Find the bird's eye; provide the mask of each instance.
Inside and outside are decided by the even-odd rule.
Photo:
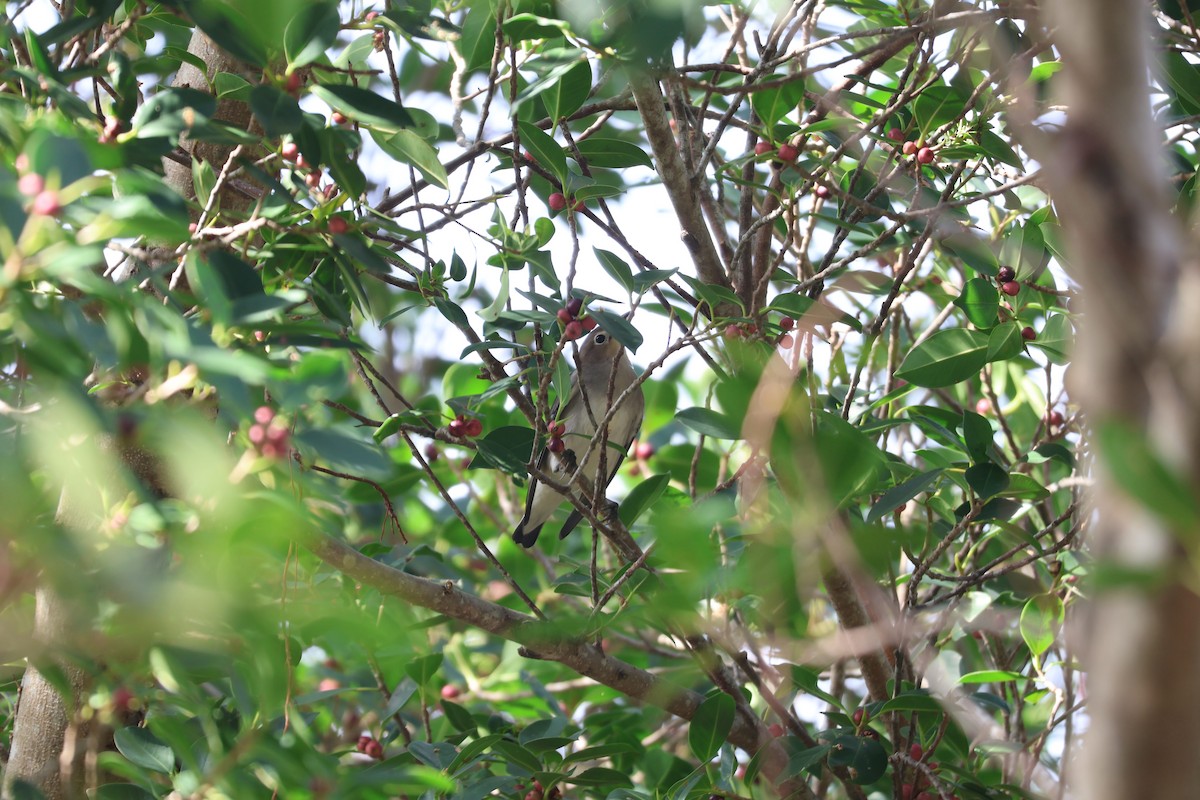
[[[607,342],[609,337],[603,333],[597,333],[593,341],[598,345],[602,345]]]

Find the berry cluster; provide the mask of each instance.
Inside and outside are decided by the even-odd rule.
[[[940,796],[936,788],[931,785],[928,772],[918,767],[914,767],[911,784],[907,782],[901,785],[901,797],[907,800],[935,800]],[[926,754],[919,743],[914,743],[910,746],[908,754],[912,761],[920,763]],[[931,761],[926,765],[929,771],[935,771],[939,766],[938,762]]]
[[[775,159],[781,162],[788,163],[793,162],[799,157],[799,147],[787,141],[776,148],[773,144],[765,140],[757,142],[754,148],[755,154],[759,156],[774,154]]]
[[[559,800],[562,796],[561,790],[556,786],[551,788],[549,792],[545,792],[539,781],[534,780],[531,789],[525,796],[524,800]]]
[[[28,172],[20,176],[18,183],[18,190],[24,195],[33,199],[29,208],[30,214],[42,216],[57,216],[61,210],[61,206],[57,192],[46,188],[44,178],[36,172]]]
[[[904,133],[898,128],[891,128],[885,134],[887,138],[898,143],[902,142],[901,151],[905,156],[915,156],[915,160],[920,164],[924,165],[933,164],[937,157],[936,150],[920,142],[911,140],[905,141]]]
[[[330,197],[337,188],[331,184],[321,188],[321,183],[323,176],[323,172],[321,168],[307,162],[295,141],[290,141],[283,144],[280,151],[281,156],[287,161],[294,163],[297,171],[304,172],[304,181],[310,188],[315,190],[320,188],[326,197]]]
[[[248,438],[262,456],[269,458],[278,459],[287,457],[290,452],[288,424],[281,418],[277,416],[274,410],[267,406],[261,406],[254,413],[255,423],[250,426],[248,433]]]
[[[745,338],[751,338],[757,335],[759,332],[758,326],[752,323],[732,323],[727,325],[724,331],[724,335],[727,340],[735,340]]]
[[[1001,266],[998,271],[996,279],[1002,292],[1009,296],[1016,296],[1020,291],[1020,284],[1015,281],[1015,270],[1010,266]]]
[[[469,418],[464,415],[460,414],[448,424],[447,429],[450,435],[457,438],[473,438],[479,436],[482,432],[483,428],[482,423],[478,418],[474,417]]]
[[[547,430],[549,437],[547,444],[547,449],[552,453],[556,455],[562,453],[565,449],[565,442],[563,438],[566,433],[565,425],[561,422],[553,422],[548,425]]]
[[[596,328],[598,323],[594,318],[589,316],[581,319],[579,316],[582,310],[582,300],[578,298],[571,298],[565,306],[558,311],[556,315],[563,327],[563,338],[568,341],[577,339]]]
[[[383,760],[384,755],[382,744],[377,740],[367,734],[363,734],[359,738],[356,745],[356,750],[361,753],[365,754],[371,758],[377,760]]]

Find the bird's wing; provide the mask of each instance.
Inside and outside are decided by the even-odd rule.
[[[514,542],[527,548],[531,547],[535,544],[543,524],[539,524],[535,527],[528,528],[539,483],[535,477],[530,476],[527,493],[524,515],[512,535]],[[538,470],[544,473],[548,465],[549,451],[547,447],[543,445],[536,464]],[[561,399],[555,401],[550,411],[550,417],[553,421],[558,418]],[[565,410],[570,411],[578,397],[577,393],[568,403]],[[571,390],[576,385],[574,377],[571,383]],[[569,397],[573,391],[568,390]]]

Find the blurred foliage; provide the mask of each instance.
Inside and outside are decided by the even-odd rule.
[[[0,82],[0,615],[0,746],[10,744],[20,672],[32,657],[62,686],[61,663],[82,667],[92,684],[75,715],[113,727],[112,747],[99,747],[96,798],[189,797],[725,797],[770,795],[758,758],[726,741],[741,710],[770,723],[789,760],[781,773],[827,798],[1029,797],[1021,750],[1054,773],[1074,743],[1063,720],[1080,712],[1080,668],[1060,630],[1080,591],[1084,422],[1062,389],[1071,354],[1074,291],[1050,200],[1036,188],[1007,112],[1017,96],[1046,97],[1058,66],[1038,22],[1009,2],[963,2],[935,35],[926,1],[828,3],[799,20],[753,4],[674,2],[417,2],[377,9],[337,2],[76,2],[65,19],[41,0],[6,21]],[[647,375],[643,438],[620,474],[621,515],[656,571],[630,575],[603,538],[545,536],[531,554],[508,540],[521,509],[529,459],[574,363],[557,312],[574,296],[631,351]],[[689,724],[471,625],[409,604],[316,558],[302,543],[328,535],[389,566],[530,614],[516,587],[560,630],[706,698]],[[663,81],[680,151],[697,174],[726,264],[762,268],[761,288],[696,281],[683,243],[669,261],[643,254],[665,202],[626,73],[650,66]],[[869,698],[856,660],[837,643],[830,572],[869,577],[860,599],[891,639],[889,698]],[[1134,434],[1111,429],[1104,440],[1145,499],[1188,497]],[[171,86],[197,27],[246,65],[189,88]],[[34,646],[33,587],[50,586],[72,610],[72,638],[56,653]],[[1165,68],[1163,113],[1195,124],[1200,69],[1174,54]],[[1192,207],[1195,151],[1179,137],[1180,209]],[[241,131],[218,112],[218,101],[248,103],[255,126]],[[193,160],[188,143],[225,147],[227,163]],[[984,735],[954,709],[966,702],[996,725]],[[482,436],[458,437],[447,426],[455,417],[481,422]],[[164,180],[164,160],[190,168],[190,187]],[[1157,503],[1172,520],[1196,514],[1193,502]],[[892,53],[867,74],[853,71],[862,53]],[[741,316],[709,317],[731,302]]]

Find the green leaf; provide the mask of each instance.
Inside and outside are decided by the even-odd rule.
[[[425,686],[438,676],[443,660],[443,654],[439,652],[415,658],[405,665],[405,673],[419,686]]]
[[[983,670],[966,673],[959,678],[959,683],[964,685],[991,683],[1000,683],[1013,681],[1024,680],[1025,676],[1015,672],[999,670]]]
[[[304,457],[305,462],[318,465],[334,471],[378,481],[387,479],[392,473],[392,462],[380,447],[374,443],[340,431],[328,430],[305,430],[292,437]]]
[[[518,124],[521,141],[523,145],[540,165],[549,170],[556,176],[562,186],[566,186],[568,182],[566,159],[563,148],[549,135],[533,124],[523,121]]]
[[[703,435],[719,439],[735,440],[741,438],[740,426],[737,421],[729,418],[723,414],[711,409],[699,407],[694,407],[680,410],[676,415],[676,420],[685,426]]]
[[[991,423],[986,417],[966,409],[963,413],[963,438],[972,461],[981,462],[989,460],[989,455],[994,447],[994,431]]]
[[[569,66],[554,83],[543,92],[542,98],[551,119],[556,121],[566,118],[579,109],[587,98],[591,88],[592,70],[590,62],[585,57]]]
[[[274,138],[297,131],[303,123],[303,114],[298,103],[294,98],[272,86],[264,84],[254,87],[250,92],[249,101],[251,109],[268,137]]]
[[[766,81],[784,81],[781,85],[753,92],[751,96],[751,106],[762,122],[765,129],[770,130],[787,115],[798,111],[804,99],[805,83],[802,74],[786,76],[765,76]]]
[[[952,120],[959,115],[963,106],[964,99],[954,87],[942,85],[935,85],[927,88],[920,92],[911,105],[913,116],[920,130],[923,135]]]
[[[366,127],[392,131],[408,128],[416,124],[413,116],[399,104],[374,92],[359,87],[333,84],[314,85],[310,91],[332,108],[340,109]]]
[[[1025,604],[1021,613],[1019,625],[1021,636],[1033,655],[1040,656],[1053,645],[1058,632],[1061,628],[1065,617],[1065,610],[1062,601],[1054,594],[1048,593],[1031,597]]]
[[[173,750],[144,728],[127,727],[116,731],[113,739],[119,751],[131,762],[143,768],[166,774],[174,773],[176,758]]]
[[[954,304],[964,311],[966,317],[975,327],[985,329],[993,326],[997,318],[999,306],[999,293],[992,281],[981,278],[974,278],[967,281],[959,297],[955,299]]]
[[[341,26],[337,2],[312,2],[301,6],[298,13],[288,22],[284,32],[284,52],[290,70],[302,67],[322,57],[334,43]]]
[[[940,468],[918,474],[886,491],[874,505],[866,517],[866,522],[874,522],[880,519],[935,485],[945,470]]]
[[[1179,52],[1168,49],[1164,54],[1167,82],[1177,99],[1181,110],[1185,115],[1192,115],[1200,113],[1200,68],[1190,62]]]
[[[1069,318],[1063,314],[1050,314],[1043,328],[1038,334],[1037,339],[1029,344],[1043,351],[1051,363],[1058,365],[1064,365],[1068,363],[1074,343],[1074,332]]]
[[[1025,341],[1021,334],[1021,326],[1014,321],[996,326],[989,332],[988,343],[987,362],[991,362],[1008,360],[1017,356],[1024,352]]]
[[[850,770],[854,782],[860,785],[870,784],[880,779],[886,771],[888,762],[886,751],[877,739],[844,734],[833,741],[833,749],[829,755],[829,762],[832,767],[842,767]]]
[[[1200,506],[1186,481],[1163,461],[1147,441],[1144,433],[1123,423],[1106,421],[1096,426],[1096,440],[1103,463],[1118,489],[1141,503],[1145,509],[1171,524],[1180,532],[1194,531],[1200,521]]]
[[[995,464],[988,462],[973,465],[965,471],[965,478],[972,489],[981,500],[989,499],[1003,492],[1009,486],[1009,477],[1007,471]]]
[[[597,319],[600,326],[615,339],[631,352],[635,353],[643,341],[643,337],[632,324],[621,315],[599,309],[589,309],[589,314]]]
[[[620,139],[599,136],[589,138],[577,143],[577,148],[581,157],[592,167],[618,169],[637,166],[652,167],[653,163],[649,155],[638,145]]]
[[[449,187],[448,174],[438,158],[438,151],[412,130],[400,130],[393,133],[386,133],[378,131],[371,131],[372,137],[384,152],[401,162],[410,164],[418,169],[427,180],[444,189]]]
[[[670,475],[665,473],[654,475],[642,481],[631,491],[619,508],[619,516],[623,524],[627,527],[631,526],[637,519],[663,495],[670,483]]]
[[[689,744],[693,753],[701,763],[711,760],[725,742],[732,727],[736,710],[736,704],[733,697],[723,692],[717,692],[706,698],[697,709],[689,725]]]
[[[952,385],[976,375],[987,362],[988,338],[985,333],[959,328],[939,331],[910,351],[896,373],[896,377],[926,388],[937,388]]]
[[[591,767],[571,777],[568,782],[577,786],[584,786],[601,787],[607,792],[620,788],[630,788],[634,785],[626,773],[614,769],[603,767]]]
[[[614,253],[598,248],[593,248],[598,261],[607,274],[611,277],[627,291],[633,292],[633,277],[632,270],[626,262]]]
[[[102,785],[96,789],[95,794],[90,796],[95,800],[155,800],[155,795],[134,784],[126,783],[111,783]],[[22,800],[23,796],[31,800],[35,797],[39,800],[45,800],[40,793],[36,795],[31,794],[22,796],[18,791],[13,793],[13,800]]]
[[[520,13],[508,18],[502,26],[505,34],[513,43],[529,39],[550,38],[557,38],[569,33],[570,29],[567,23],[561,20],[539,16],[529,13]]]
[[[526,475],[536,435],[532,429],[521,426],[502,426],[488,432],[486,436],[476,441],[477,454],[470,464],[470,468],[495,468],[512,475]]]

